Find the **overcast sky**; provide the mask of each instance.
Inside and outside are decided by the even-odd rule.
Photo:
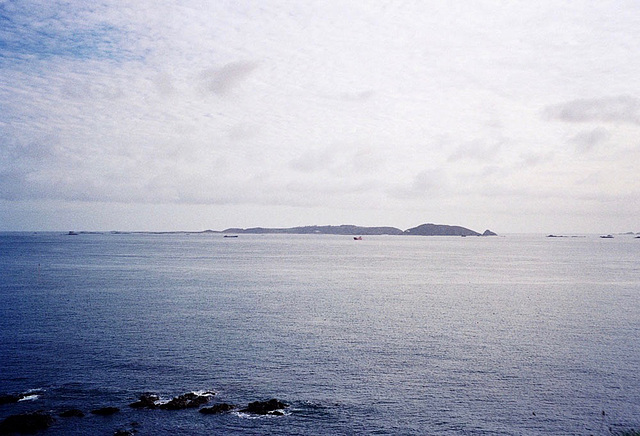
[[[640,231],[640,3],[636,1],[364,1],[56,0],[0,0],[0,230],[196,230],[259,226],[282,227],[318,224],[390,225],[404,229],[428,222],[465,226],[482,232],[486,227],[498,232],[600,232]]]

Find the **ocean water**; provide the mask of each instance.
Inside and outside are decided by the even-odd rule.
[[[0,394],[28,394],[18,403],[0,405],[0,417],[41,409],[54,415],[74,407],[88,414],[83,418],[58,418],[44,435],[111,435],[118,429],[135,429],[138,435],[184,434],[203,435],[232,434],[331,435],[376,434],[407,435],[606,435],[640,426],[640,240],[630,236],[566,238],[546,238],[540,235],[511,235],[504,237],[431,237],[373,236],[357,241],[345,236],[249,235],[226,239],[217,234],[120,234],[0,233]],[[195,410],[140,410],[127,407],[143,393],[152,392],[165,399],[193,391],[216,391],[211,404],[222,402],[245,406],[252,401],[276,398],[289,404],[283,416],[260,416],[236,412],[206,416]],[[89,410],[106,406],[120,407],[120,412],[108,417],[89,415]]]

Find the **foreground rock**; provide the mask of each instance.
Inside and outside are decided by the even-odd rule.
[[[223,403],[219,403],[221,404],[216,404],[210,407],[205,407],[200,409],[199,412],[205,414],[218,414],[228,412],[232,410],[236,409],[236,406],[231,404]]]
[[[175,397],[167,403],[159,405],[158,408],[168,410],[179,410],[189,408],[196,408],[202,405],[207,403],[213,393],[209,392],[203,395],[199,395],[195,393],[188,393]]]
[[[14,394],[4,394],[0,395],[0,405],[15,403],[24,400],[34,399],[38,398],[40,394],[40,390],[36,389],[37,390],[31,390],[24,393]]]
[[[47,429],[54,421],[53,417],[41,411],[9,416],[0,423],[0,434],[9,434],[13,433],[28,434],[35,433],[39,431]]]
[[[96,415],[103,416],[109,416],[114,414],[120,411],[120,409],[116,407],[104,407],[102,408],[96,409],[91,411],[91,413]]]
[[[15,403],[17,403],[20,399],[24,398],[24,394],[17,395],[7,394],[5,395],[0,395],[0,405]]]
[[[133,403],[129,404],[130,407],[135,408],[144,408],[153,409],[157,407],[156,403],[159,399],[158,395],[150,394],[144,394],[139,397],[139,400]]]
[[[271,414],[283,414],[277,410],[283,409],[289,406],[289,405],[280,401],[276,399],[272,399],[263,402],[257,401],[251,403],[244,409],[240,411],[243,412],[262,415]]]

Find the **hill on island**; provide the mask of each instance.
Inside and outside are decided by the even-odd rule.
[[[488,230],[481,234],[475,231],[462,227],[428,223],[415,227],[403,231],[394,227],[366,227],[351,225],[329,226],[307,226],[287,228],[265,228],[261,227],[247,228],[231,228],[223,230],[222,233],[229,234],[320,234],[343,235],[408,235],[431,236],[495,236],[496,234]]]
[[[409,235],[432,236],[479,236],[482,234],[464,227],[458,226],[441,225],[429,223],[427,224],[423,224],[416,227],[405,230],[402,234]]]

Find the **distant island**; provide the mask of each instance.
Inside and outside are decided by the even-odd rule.
[[[341,235],[362,235],[366,236],[375,235],[407,235],[430,236],[497,236],[497,234],[489,230],[480,233],[463,227],[429,223],[417,226],[403,231],[403,230],[393,227],[365,227],[352,225],[326,226],[308,226],[285,228],[265,228],[261,227],[247,228],[227,228],[220,233],[229,234],[318,234]]]
[[[151,234],[159,235],[168,234],[222,234],[226,237],[234,237],[241,234],[303,234],[363,236],[388,235],[446,236],[497,236],[497,234],[488,229],[481,233],[464,227],[427,223],[403,231],[398,228],[386,226],[378,227],[367,227],[352,225],[303,226],[287,228],[266,228],[262,227],[244,228],[230,228],[220,231],[216,230],[192,231],[111,231],[107,232],[95,231],[68,231],[67,235],[75,236],[83,234]]]

